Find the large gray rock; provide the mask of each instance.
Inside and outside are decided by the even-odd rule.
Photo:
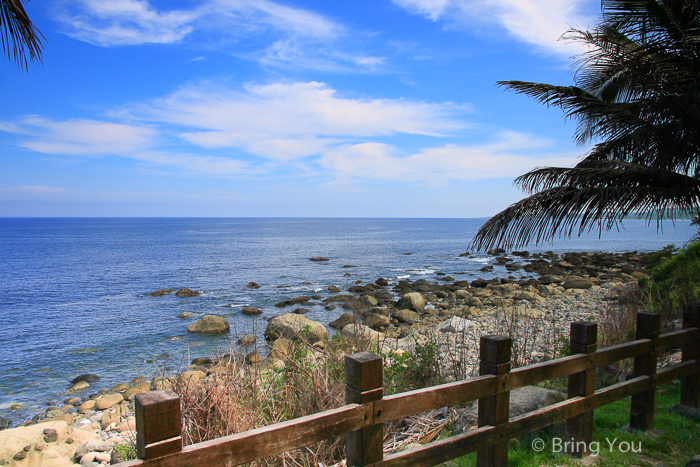
[[[385,338],[385,334],[374,330],[367,326],[360,324],[349,324],[342,329],[340,336],[353,342],[358,341],[365,343],[371,343],[381,341]]]
[[[85,455],[90,452],[109,452],[113,450],[113,446],[109,443],[105,441],[101,442],[87,442],[81,445],[74,453],[73,458],[77,460],[81,459]]]
[[[446,333],[459,333],[467,331],[473,324],[473,322],[469,320],[460,317],[454,316],[453,317],[437,325],[436,329],[441,332]]]
[[[566,399],[565,395],[560,392],[534,386],[527,386],[510,392],[509,413],[510,417],[513,417],[537,410],[562,401]],[[478,423],[478,400],[473,406],[465,410],[454,424],[454,430],[457,435],[467,431]]]
[[[366,325],[373,329],[377,330],[385,328],[390,325],[390,321],[389,316],[379,313],[370,313],[365,317],[364,321]]]
[[[205,315],[203,318],[191,324],[188,328],[188,332],[199,333],[219,333],[230,332],[230,324],[226,319],[219,316],[211,315]]]
[[[425,309],[426,301],[419,292],[412,292],[406,294],[398,300],[397,308],[402,309],[407,309],[412,310],[417,312],[421,312]]]
[[[586,278],[581,277],[577,276],[568,276],[564,282],[563,287],[566,289],[589,289],[593,286],[593,282]]]
[[[393,315],[398,321],[406,324],[411,325],[418,321],[420,318],[419,314],[415,312],[408,309],[402,309],[394,312]]]
[[[342,330],[347,325],[355,322],[355,316],[350,313],[343,313],[340,317],[333,321],[329,323],[329,326],[333,327],[333,328]]]
[[[271,340],[276,340],[281,337],[290,338],[296,338],[300,336],[312,343],[327,339],[328,333],[326,329],[321,323],[308,319],[303,314],[288,313],[276,317],[270,320],[265,331],[265,337]]]

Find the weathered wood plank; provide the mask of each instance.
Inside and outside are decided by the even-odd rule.
[[[495,427],[491,426],[484,427],[410,450],[387,456],[382,462],[375,463],[373,467],[424,467],[431,466],[472,453],[483,447],[508,440],[565,420],[574,416],[648,389],[652,383],[648,375],[611,386],[597,392],[593,396],[573,398],[511,419],[509,423]]]
[[[345,356],[346,394],[346,403],[372,404],[372,420],[374,415],[374,403],[383,397],[383,362],[382,357],[365,352]],[[366,466],[381,460],[383,456],[383,424],[374,424],[359,430],[352,431],[346,434],[346,443],[347,463],[352,466]]]
[[[212,466],[234,466],[277,454],[370,426],[372,422],[372,404],[362,405],[354,404],[312,415],[184,447],[181,452],[147,461],[137,460],[119,464],[120,467],[189,467],[201,465]]]
[[[652,342],[652,349],[647,353],[634,357],[633,376],[639,376],[646,375],[654,377],[657,369],[657,342],[660,334],[661,322],[661,316],[659,313],[639,312],[637,314],[636,339],[650,339]],[[631,400],[630,419],[630,428],[643,431],[647,431],[653,428],[654,424],[655,388],[653,384],[650,389],[632,396]]]
[[[511,337],[494,335],[480,337],[480,375],[505,375],[510,371],[512,342]],[[509,422],[509,400],[510,392],[499,392],[479,399],[478,408],[478,426],[499,426]],[[507,467],[508,461],[508,442],[503,442],[481,449],[477,453],[477,467]]]
[[[590,456],[589,446],[592,440],[593,410],[588,410],[567,420],[567,435],[573,442],[574,447],[570,454],[578,458]],[[596,353],[597,339],[597,324],[592,322],[579,321],[570,323],[570,353],[591,354]],[[568,398],[591,396],[595,391],[595,369],[591,368],[568,376]]]
[[[499,376],[482,376],[473,379],[440,385],[389,396],[375,403],[376,411],[374,420],[378,423],[383,423],[400,418],[448,406],[463,404],[497,392]]]
[[[667,333],[660,335],[657,342],[657,350],[662,350],[671,347],[680,346],[686,343],[700,340],[700,328],[694,328],[684,329]]]
[[[694,360],[688,360],[690,361],[683,362],[658,370],[654,381],[654,385],[657,386],[669,383],[674,380],[696,374],[698,370],[698,361]]]
[[[681,383],[681,391],[680,404],[695,408],[700,408],[700,372],[693,375],[689,375],[682,378]],[[683,306],[683,329],[700,328],[700,303],[688,303]],[[682,361],[700,360],[700,338],[684,343],[682,349]]]
[[[543,381],[563,377],[600,366],[607,365],[623,359],[630,358],[649,352],[651,348],[651,340],[643,339],[604,348],[590,354],[580,354],[523,367],[513,370],[505,376],[506,380],[505,390],[511,391],[518,388],[539,383]]]

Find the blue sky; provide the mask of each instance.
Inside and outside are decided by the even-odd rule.
[[[559,39],[570,27],[591,28],[600,16],[600,3],[592,0],[377,0],[333,1],[203,0],[199,1],[93,0],[30,1],[26,10],[46,38],[43,65],[31,64],[27,74],[5,59],[0,65],[0,161],[0,216],[234,216],[373,217],[481,217],[495,214],[523,196],[511,180],[536,166],[570,166],[588,150],[571,142],[576,122],[564,120],[559,109],[549,108],[496,86],[497,80],[521,80],[570,85],[572,56],[584,52],[578,44]]]

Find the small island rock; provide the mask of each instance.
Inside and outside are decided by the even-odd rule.
[[[200,295],[201,293],[197,291],[192,290],[188,288],[181,288],[176,292],[176,296],[181,297],[194,297]]]
[[[187,331],[195,333],[221,333],[230,332],[230,325],[227,319],[214,315],[205,315],[203,318],[193,323],[188,327]]]

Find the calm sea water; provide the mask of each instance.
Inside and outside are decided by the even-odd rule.
[[[44,409],[49,400],[62,400],[71,378],[83,373],[96,373],[103,378],[90,386],[91,392],[143,375],[154,375],[154,357],[170,354],[165,364],[176,368],[199,356],[208,356],[235,343],[236,337],[250,332],[261,337],[268,319],[283,312],[272,304],[299,295],[329,295],[325,290],[332,284],[344,289],[359,281],[429,278],[440,271],[459,279],[489,278],[506,272],[498,267],[494,274],[476,272],[491,260],[483,254],[473,259],[459,257],[484,219],[52,219],[0,218],[0,414],[20,421]],[[671,243],[681,246],[696,231],[685,222],[666,225],[662,235],[640,221],[627,221],[625,231],[561,240],[528,251],[653,251]],[[225,316],[232,324],[232,335],[202,336],[188,334],[186,328],[193,321],[176,318],[184,311]],[[185,287],[204,292],[199,298],[149,297],[154,290]],[[317,304],[307,316],[326,323],[336,318],[343,310],[327,311]],[[252,318],[239,313],[242,306],[257,306],[265,313]],[[9,406],[20,402],[26,408],[9,414]],[[321,263],[308,261],[313,256],[325,256],[331,261]],[[256,290],[245,287],[252,280],[263,286]]]

